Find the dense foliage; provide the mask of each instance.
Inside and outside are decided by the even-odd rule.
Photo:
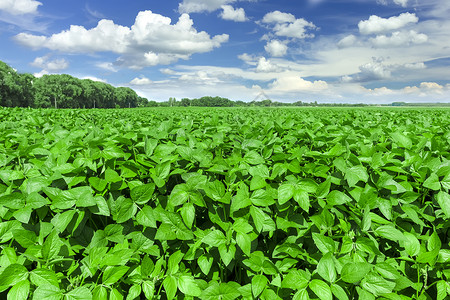
[[[126,299],[146,298],[164,299],[328,299],[447,299],[450,294],[450,110],[380,109],[212,109],[190,108],[111,110],[34,110],[0,108],[0,297],[11,299]]]
[[[143,106],[147,104],[147,99],[139,97],[132,89],[124,87],[114,87],[108,84],[88,79],[79,79],[66,74],[58,75],[47,75],[37,78],[30,74],[21,74],[17,72],[5,63],[0,61],[0,106],[7,107],[23,107],[46,108],[50,107],[63,108],[99,108],[132,107]]]

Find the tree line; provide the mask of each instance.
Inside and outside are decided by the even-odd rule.
[[[217,96],[206,96],[192,99],[182,98],[179,102],[174,97],[162,102],[150,101],[137,95],[135,91],[127,87],[114,87],[109,84],[88,79],[80,79],[66,74],[56,75],[44,75],[38,78],[28,73],[19,73],[5,63],[0,60],[0,106],[8,107],[59,108],[115,108],[138,107],[187,107],[191,106],[204,107],[284,107],[291,106],[295,107],[304,106],[368,106],[364,104],[322,103],[302,101],[291,103],[273,101],[269,99],[258,101],[245,102],[240,100],[236,101]]]
[[[114,87],[109,84],[88,79],[80,79],[66,74],[58,75],[44,75],[38,78],[28,73],[21,74],[17,72],[5,63],[0,60],[0,106],[9,107],[22,107],[45,108],[53,107],[58,108],[117,108],[145,106],[148,102],[146,98],[139,97],[135,91],[127,87]]]
[[[292,103],[273,101],[269,99],[258,101],[245,102],[240,100],[236,101],[221,97],[203,96],[205,97],[191,99],[187,98],[182,98],[179,102],[174,98],[169,98],[169,100],[163,102],[149,101],[145,106],[154,107],[186,107],[190,106],[205,107],[293,107],[316,106],[350,107],[361,106],[369,106],[366,104],[356,104],[334,103],[319,103],[316,101],[306,102],[308,101],[297,101]]]

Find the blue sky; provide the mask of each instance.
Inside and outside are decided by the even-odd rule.
[[[37,75],[66,73],[77,77],[103,81],[116,86],[128,86],[150,100],[164,101],[171,97],[223,96],[235,100],[251,101],[265,95],[275,101],[289,102],[301,100],[306,101],[358,103],[389,103],[395,101],[420,102],[450,102],[450,1],[443,0],[212,0],[122,1],[118,0],[72,1],[0,0],[0,59],[21,72],[27,72]]]

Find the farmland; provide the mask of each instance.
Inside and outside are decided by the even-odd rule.
[[[203,299],[449,299],[450,288],[450,109],[334,108],[231,108],[225,109],[173,108],[107,110],[73,110],[0,108],[0,298],[21,299]]]

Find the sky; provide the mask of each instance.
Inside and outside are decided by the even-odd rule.
[[[38,77],[47,74],[68,74],[76,77],[102,81],[117,86],[131,87],[141,96],[154,101],[167,101],[171,96],[177,99],[216,96],[245,101],[269,99],[282,102],[361,103],[385,104],[397,101],[414,102],[450,102],[450,0],[177,0],[127,0],[68,1],[64,0],[0,0],[0,59],[21,73],[31,73]]]

